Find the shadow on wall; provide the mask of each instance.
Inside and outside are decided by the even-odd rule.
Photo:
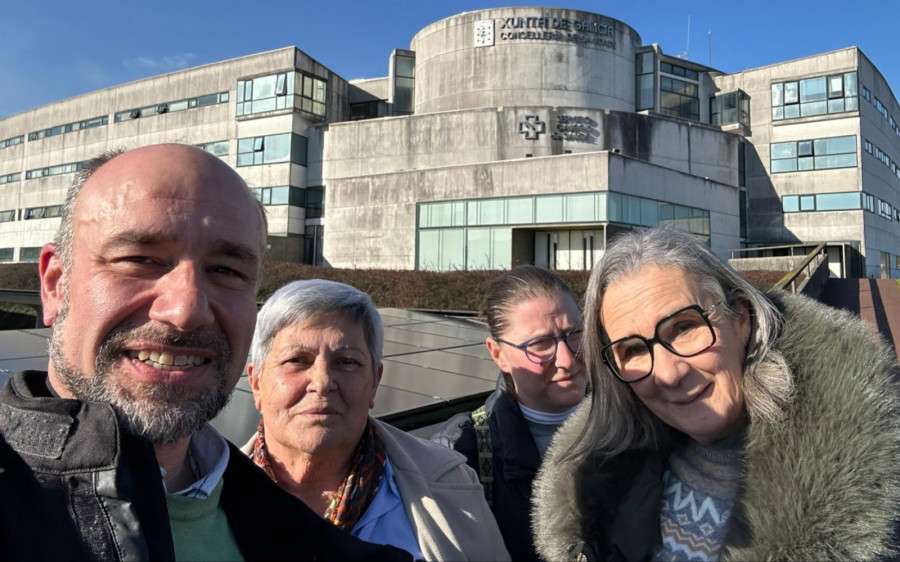
[[[892,288],[889,284],[894,282],[891,280],[883,280],[865,279],[860,283],[867,283],[871,292],[872,301],[876,324],[880,332],[891,342],[896,341],[893,334],[886,314],[885,305],[881,289],[884,288]],[[892,297],[896,292],[888,294]]]
[[[748,224],[748,239],[755,244],[771,245],[778,244],[794,244],[801,243],[800,239],[785,227],[781,200],[775,189],[757,150],[750,142],[744,142],[747,207],[746,212]]]

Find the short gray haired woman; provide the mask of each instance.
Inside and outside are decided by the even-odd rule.
[[[535,486],[534,507],[536,545],[546,560],[604,559],[653,560],[874,559],[897,555],[895,531],[900,511],[900,434],[896,355],[858,319],[804,297],[780,293],[761,294],[690,235],[669,227],[628,233],[614,240],[591,275],[585,304],[585,360],[592,383],[591,400],[558,432]]]
[[[461,455],[401,431],[368,416],[382,375],[383,328],[381,318],[368,295],[347,285],[323,279],[291,282],[273,294],[259,312],[248,367],[249,382],[262,417],[258,432],[245,451],[281,486],[336,525],[363,540],[400,547],[412,553],[417,560],[505,560],[509,557],[476,475]]]

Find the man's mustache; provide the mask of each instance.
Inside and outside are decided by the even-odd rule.
[[[133,342],[141,342],[141,344],[157,344],[169,347],[176,347],[207,350],[212,352],[216,361],[229,361],[231,357],[231,349],[227,339],[223,334],[205,331],[191,332],[183,332],[175,330],[170,330],[162,327],[122,325],[118,326],[108,333],[101,344],[98,356],[98,363],[102,358],[111,359],[128,349]]]

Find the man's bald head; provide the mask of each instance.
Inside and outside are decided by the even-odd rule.
[[[220,159],[203,150],[189,145],[177,144],[159,144],[128,150],[122,148],[106,151],[89,160],[79,172],[67,191],[60,223],[53,239],[65,270],[70,268],[72,256],[72,245],[74,230],[73,216],[79,195],[86,183],[108,163],[121,157],[138,162],[142,160],[151,160],[150,165],[156,157],[178,157],[197,161],[208,167],[210,172],[221,173],[225,177],[233,177],[243,185],[252,198],[260,219],[262,236],[262,248],[265,249],[265,238],[267,231],[267,215],[264,205],[254,196],[244,180],[230,167]]]

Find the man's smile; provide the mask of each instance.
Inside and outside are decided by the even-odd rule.
[[[185,367],[189,367],[201,365],[210,361],[208,358],[192,355],[175,355],[171,353],[154,350],[131,350],[126,353],[130,358],[138,360],[156,369],[167,371],[175,370]]]

